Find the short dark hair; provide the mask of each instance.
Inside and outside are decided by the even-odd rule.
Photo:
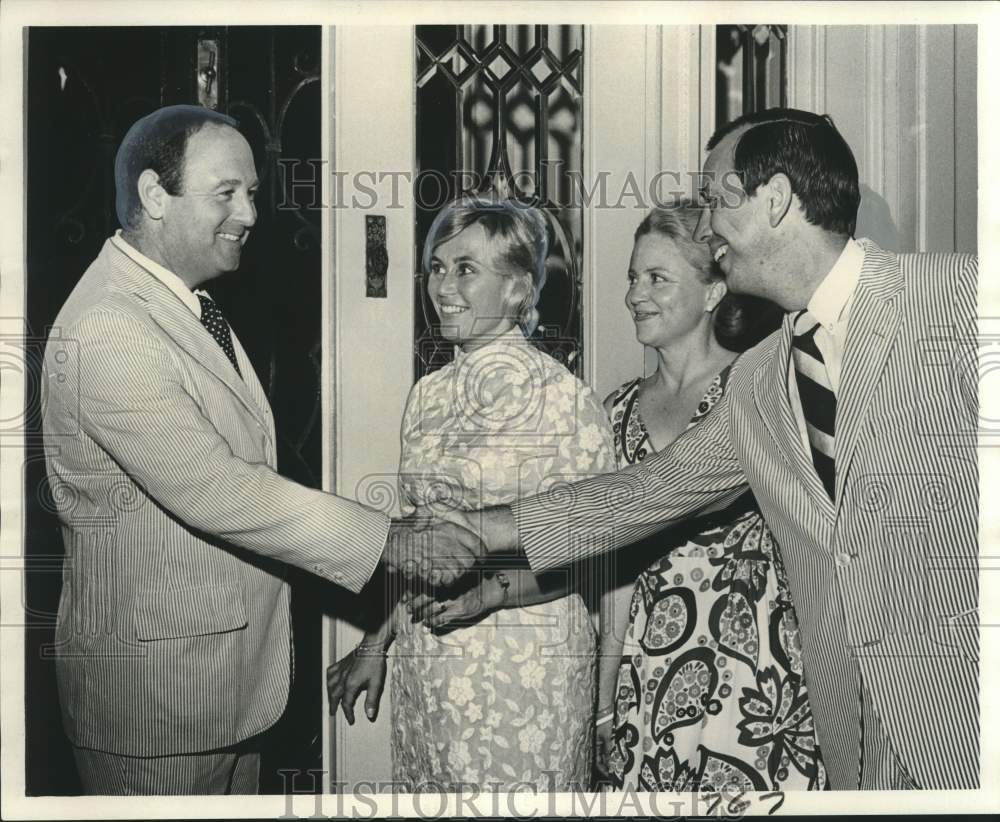
[[[853,235],[860,201],[858,170],[853,153],[829,116],[788,108],[773,108],[745,115],[721,127],[713,134],[706,147],[709,152],[724,138],[738,129],[747,128],[738,138],[734,151],[733,169],[739,175],[745,194],[752,195],[775,174],[783,172],[790,180],[793,192],[802,203],[807,221],[828,231],[843,235]]]
[[[725,275],[714,259],[708,244],[695,241],[694,237],[700,213],[693,201],[685,198],[674,204],[657,206],[650,211],[635,230],[634,241],[638,241],[641,237],[654,234],[662,236],[672,241],[680,252],[698,273],[702,282],[706,284],[725,280]],[[784,311],[768,300],[728,291],[716,308],[713,323],[713,332],[718,343],[731,351],[742,353],[755,345],[779,327]]]
[[[135,228],[135,222],[141,208],[137,187],[138,178],[145,169],[151,169],[158,175],[162,186],[169,194],[176,196],[182,193],[183,167],[187,143],[191,136],[209,124],[237,127],[239,123],[233,118],[207,108],[190,105],[175,105],[161,108],[135,122],[124,136],[115,158],[116,210],[120,224],[125,228]]]

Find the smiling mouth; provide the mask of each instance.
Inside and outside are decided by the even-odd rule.
[[[714,259],[716,263],[720,262],[722,258],[726,255],[729,249],[728,244],[724,244],[719,246],[714,253]]]
[[[468,307],[453,305],[441,305],[439,309],[442,314],[455,315],[466,311]]]
[[[633,312],[633,318],[635,322],[639,322],[657,316],[657,312]]]
[[[248,232],[244,232],[239,235],[221,232],[216,235],[221,238],[228,241],[240,244],[240,245],[244,244],[248,235]]]

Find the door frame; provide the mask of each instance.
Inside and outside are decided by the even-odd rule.
[[[413,377],[414,208],[408,186],[393,194],[393,180],[364,179],[364,184],[377,191],[377,203],[360,194],[352,204],[354,175],[364,171],[415,171],[415,55],[413,26],[351,26],[324,28],[324,203],[329,205],[324,222],[323,388],[325,488],[396,514],[396,474],[399,456],[399,425]],[[606,174],[609,201],[589,208],[585,220],[582,303],[584,318],[584,378],[601,396],[644,369],[644,355],[623,302],[632,235],[649,203],[615,204],[630,172],[647,181],[662,169],[675,169],[683,175],[698,167],[711,100],[705,101],[705,50],[715,44],[701,26],[586,26],[584,34],[584,179]],[[392,779],[389,748],[391,681],[387,682],[377,722],[360,719],[352,727],[340,716],[328,719],[322,732],[326,789],[332,791],[336,783],[381,782]],[[364,216],[385,214],[389,264],[386,299],[364,297]],[[359,642],[362,633],[347,620],[326,617],[323,636],[324,668]],[[674,131],[679,118],[686,124],[679,138]],[[662,100],[674,99],[668,119]],[[364,344],[375,330],[377,345]]]

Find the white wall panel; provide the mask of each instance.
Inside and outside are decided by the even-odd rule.
[[[856,154],[862,186],[862,201],[857,233],[894,250],[975,251],[977,202],[974,194],[977,176],[976,143],[976,29],[971,26],[791,26],[789,93],[791,106],[830,114]]]
[[[333,271],[326,287],[328,309],[333,318],[331,346],[326,346],[329,370],[334,440],[331,467],[337,493],[377,507],[395,494],[399,455],[399,430],[405,403],[412,382],[414,215],[411,189],[388,175],[378,185],[363,177],[363,184],[377,189],[376,203],[367,208],[371,198],[358,192],[358,206],[351,206],[355,176],[367,172],[412,172],[414,168],[413,139],[414,94],[413,27],[351,26],[333,28],[332,56],[333,122],[333,170],[343,175],[345,207],[329,209]],[[359,701],[353,728],[338,714],[334,762],[336,778],[353,784],[360,780],[388,780],[392,774],[389,747],[391,681],[387,684],[377,723],[369,724]],[[365,297],[365,215],[381,214],[387,217],[387,299]],[[327,651],[330,658],[340,658],[361,639],[360,630],[340,619],[332,626]],[[331,192],[323,202],[334,202]]]

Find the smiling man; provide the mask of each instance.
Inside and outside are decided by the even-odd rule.
[[[251,151],[233,119],[198,106],[170,106],[139,120],[127,133],[116,157],[116,206],[124,230],[109,239],[63,306],[46,347],[43,419],[49,479],[60,517],[66,550],[55,650],[61,709],[86,794],[188,794],[255,793],[258,786],[258,736],[283,714],[292,676],[288,587],[281,563],[293,564],[356,593],[365,585],[381,558],[394,571],[417,559],[435,529],[414,530],[352,501],[296,484],[276,473],[275,429],[270,404],[244,350],[219,309],[201,285],[237,267],[256,218],[254,199],[258,182]]]
[[[771,298],[788,312],[783,327],[735,362],[725,395],[706,419],[661,452],[630,469],[476,514],[452,517],[480,530],[488,552],[524,551],[535,573],[625,545],[751,487],[779,544],[800,624],[804,673],[829,783],[836,789],[959,789],[979,786],[978,631],[978,523],[976,321],[977,258],[966,254],[895,254],[853,237],[860,198],[857,167],[850,149],[828,117],[790,109],[773,109],[743,117],[720,130],[708,144],[706,201],[694,239],[709,243],[733,291]],[[745,712],[734,732],[759,741],[761,756],[796,767],[796,752],[778,747],[795,683],[768,682],[740,703]],[[753,789],[753,778],[705,750],[698,779],[724,773],[742,789]],[[705,689],[689,694],[695,715],[714,695]],[[719,573],[745,574],[738,566]]]

